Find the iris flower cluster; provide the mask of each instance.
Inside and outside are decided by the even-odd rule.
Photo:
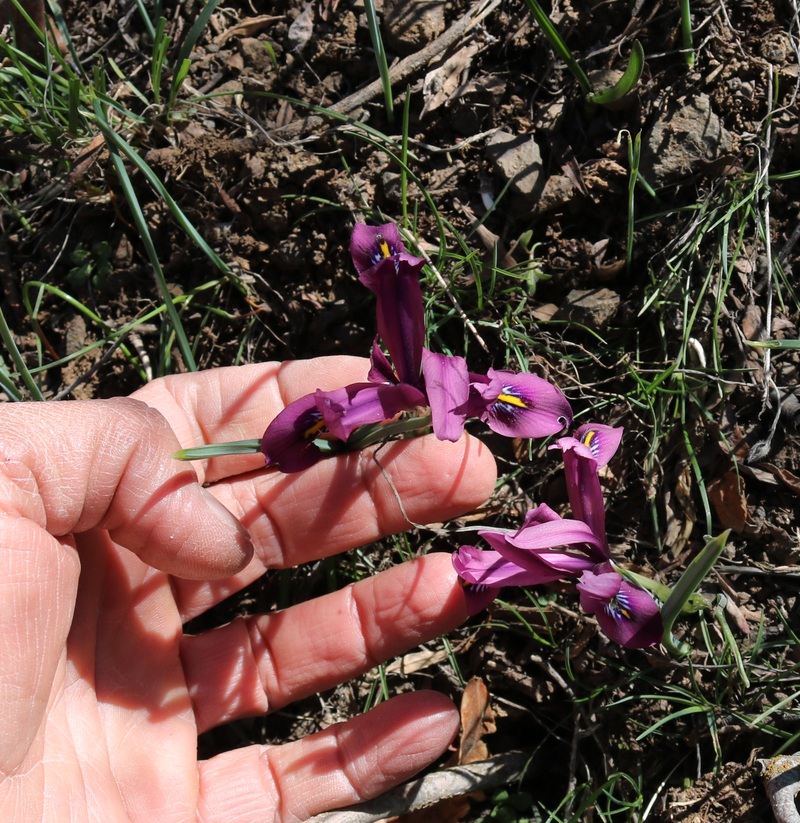
[[[465,358],[434,353],[425,347],[424,307],[419,275],[425,261],[406,252],[396,224],[373,227],[357,223],[351,237],[351,255],[361,283],[375,293],[378,335],[373,345],[368,380],[331,391],[317,391],[292,402],[271,422],[260,442],[268,466],[288,473],[300,471],[333,454],[362,447],[368,442],[364,435],[397,419],[399,415],[428,408],[428,416],[412,418],[411,425],[417,427],[429,423],[438,439],[456,441],[462,436],[466,419],[476,416],[501,435],[524,438],[543,437],[559,433],[569,425],[573,415],[567,399],[558,388],[536,375],[491,369],[484,375],[469,372]]]
[[[650,594],[624,577],[611,562],[605,524],[605,513],[598,471],[606,465],[619,446],[624,430],[600,424],[584,424],[576,430],[574,436],[560,438],[552,448],[562,451],[568,495],[573,518],[563,518],[544,503],[528,512],[520,529],[512,533],[484,529],[478,533],[491,547],[489,551],[469,545],[461,546],[453,556],[454,567],[464,583],[471,612],[479,611],[495,598],[502,587],[513,585],[529,586],[572,577],[579,578],[577,584],[582,610],[595,616],[601,628],[612,641],[629,648],[645,648],[661,642],[664,633],[660,609]]]
[[[556,386],[533,374],[491,369],[484,375],[469,372],[465,358],[434,353],[425,347],[424,307],[419,274],[425,261],[406,252],[397,227],[392,223],[375,227],[356,224],[349,249],[361,283],[375,294],[378,334],[373,344],[367,380],[330,391],[318,390],[289,404],[269,425],[259,444],[268,466],[289,473],[304,470],[330,455],[360,448],[390,434],[429,425],[438,439],[456,441],[461,437],[467,418],[479,418],[500,435],[522,438],[545,437],[563,432],[573,420],[568,400]],[[493,600],[503,586],[539,584],[577,576],[582,609],[595,616],[608,637],[626,647],[641,648],[660,642],[663,632],[659,608],[649,594],[623,577],[611,563],[605,528],[605,514],[598,473],[617,449],[623,430],[601,425],[583,425],[570,437],[561,437],[554,446],[562,451],[573,518],[563,518],[544,503],[529,512],[521,528],[514,533],[488,530],[478,532],[492,550],[463,545],[453,556],[454,566],[464,583],[471,609],[476,612]]]

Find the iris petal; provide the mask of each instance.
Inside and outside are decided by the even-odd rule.
[[[566,398],[557,387],[540,377],[530,374],[490,369],[485,377],[474,377],[468,412],[473,416],[479,416],[494,432],[511,437],[542,437],[558,433],[572,421],[572,411]]]
[[[579,427],[575,433],[575,439],[588,448],[598,467],[602,468],[607,464],[618,448],[624,431],[624,427],[613,427],[608,425],[595,423],[588,423]]]
[[[422,368],[426,395],[430,406],[433,431],[437,438],[441,440],[457,441],[463,432],[466,416],[466,406],[469,395],[469,378],[465,358],[438,354],[423,348],[422,357]]]
[[[341,389],[326,392],[318,391],[315,396],[317,405],[327,428],[334,436],[343,441],[347,440],[355,429],[361,426],[379,423],[390,420],[400,412],[410,410],[427,403],[424,394],[412,386],[405,384],[392,385],[369,383],[360,383],[347,386]]]
[[[265,457],[268,466],[274,466],[286,473],[302,471],[327,456],[314,442],[319,438],[324,438],[329,435],[314,395],[310,393],[287,405],[271,422],[261,440],[261,450]]]
[[[609,639],[628,648],[645,648],[659,643],[663,638],[663,626],[659,607],[650,594],[628,582],[608,563],[604,563],[584,572],[577,586],[580,593],[581,606],[587,613],[594,614],[599,624]]]

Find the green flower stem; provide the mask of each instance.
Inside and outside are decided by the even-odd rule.
[[[179,450],[172,454],[174,458],[181,460],[196,460],[229,455],[257,453],[260,448],[260,439],[250,440],[232,441],[227,443],[213,444]]]
[[[353,432],[347,442],[347,450],[359,450],[375,443],[394,437],[406,435],[429,427],[431,423],[430,413],[419,417],[405,417],[391,422],[362,427]]]
[[[431,423],[430,413],[419,417],[406,417],[387,423],[361,427],[354,432],[346,443],[334,440],[317,439],[313,442],[322,451],[332,455],[347,451],[355,451],[391,438],[408,435],[414,432],[428,428]],[[231,455],[257,453],[260,449],[260,438],[199,446],[180,450],[174,453],[173,457],[180,460],[196,460]]]

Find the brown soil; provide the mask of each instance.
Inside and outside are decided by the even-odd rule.
[[[405,86],[409,85],[409,209],[418,213],[417,236],[441,266],[468,315],[491,322],[508,314],[521,296],[491,285],[490,268],[460,268],[440,255],[437,214],[491,261],[495,242],[499,263],[509,268],[527,259],[520,237],[530,230],[539,275],[513,321],[531,368],[560,382],[578,411],[626,426],[625,450],[606,476],[610,533],[622,556],[672,582],[702,545],[708,504],[716,532],[732,527],[732,540],[708,589],[730,596],[729,622],[743,648],[758,634],[776,646],[797,617],[800,468],[796,353],[776,352],[765,376],[764,353],[745,344],[766,336],[798,339],[798,307],[792,274],[800,199],[795,181],[778,176],[800,168],[800,140],[796,106],[798,25],[789,0],[770,3],[693,1],[698,61],[690,68],[680,54],[679,3],[608,0],[567,0],[559,5],[555,22],[582,65],[601,87],[624,69],[633,39],[641,41],[647,61],[640,85],[614,110],[586,108],[578,85],[532,21],[522,0],[508,0],[444,51],[424,59],[426,45],[469,11],[466,1],[385,3],[389,59],[423,55],[395,85],[397,123],[388,122],[380,90],[354,106],[350,97],[378,77],[362,7],[346,0],[251,2],[220,6],[197,48],[175,117],[166,125],[156,114],[130,137],[202,235],[237,274],[226,280],[197,249],[137,172],[132,177],[174,294],[216,282],[183,316],[204,368],[254,360],[368,352],[375,329],[370,298],[354,277],[346,249],[353,218],[401,218],[399,167],[382,144],[365,139],[365,129],[326,117],[309,120],[308,106],[340,105],[344,116],[388,135],[400,135]],[[488,740],[493,753],[520,748],[534,752],[529,790],[547,806],[564,796],[574,746],[579,782],[617,770],[640,776],[644,797],[660,792],[651,819],[682,821],[761,821],[767,806],[753,758],[773,753],[781,739],[749,728],[734,711],[757,716],[781,695],[743,688],[728,657],[697,659],[693,670],[657,654],[625,653],[606,645],[569,595],[536,603],[508,593],[529,622],[555,639],[550,665],[575,677],[567,691],[530,657],[543,655],[542,645],[504,633],[459,634],[462,675],[482,674],[497,702],[497,733]],[[117,327],[160,303],[152,274],[102,139],[42,146],[0,135],[0,187],[17,207],[2,206],[0,256],[7,314],[31,359],[36,347],[23,305],[24,283],[39,279],[65,289]],[[774,179],[769,189],[771,262],[786,274],[768,305],[766,244],[751,229],[729,241],[729,265],[715,265],[715,244],[703,242],[673,276],[667,266],[709,192],[748,192],[742,181],[767,166]],[[135,6],[78,1],[61,4],[78,56],[89,65],[112,60],[143,89],[151,45]],[[644,385],[667,368],[688,322],[710,368],[717,347],[723,392],[696,381],[697,402],[664,423],[656,444]],[[47,373],[47,391],[94,398],[129,392],[142,380],[119,350],[102,360],[97,350]],[[515,453],[498,441],[499,457],[523,466],[483,514],[509,525],[533,501],[564,499],[548,453]],[[65,301],[45,294],[36,326],[49,361],[80,350],[100,333]],[[318,707],[243,727],[252,740],[300,734],[359,709],[364,697],[352,686],[329,695],[330,713],[320,718]],[[439,342],[462,354],[466,342],[473,369],[504,365],[493,356],[506,346],[497,324],[479,326],[485,349],[455,316],[441,325]],[[638,188],[633,258],[626,263],[629,162],[626,134],[642,136],[642,176],[657,189],[657,201]],[[672,689],[704,694],[715,722],[719,756],[705,715],[689,715],[634,743],[643,730],[679,707],[665,699]],[[598,707],[626,697],[627,674],[644,669],[662,699],[621,702],[616,712]],[[201,9],[199,2],[168,4],[168,28],[179,43]],[[225,608],[257,610],[276,600],[277,585],[264,583]],[[140,327],[132,345],[154,353],[165,333],[158,319]],[[433,668],[408,681],[459,693],[459,686]],[[242,743],[240,727],[204,739],[206,749]],[[798,731],[797,716],[787,710],[770,721],[783,735]],[[683,306],[675,297],[680,278],[690,278],[697,303]],[[113,92],[120,103],[139,111],[140,102],[121,83]],[[577,729],[563,723],[575,699],[583,700]],[[320,572],[310,569],[297,586],[313,593]],[[445,57],[456,58],[449,71],[425,80]],[[476,308],[475,276],[482,278],[486,302]],[[539,149],[541,169],[531,159],[531,137]],[[706,504],[696,477],[699,469],[709,492]],[[763,403],[765,378],[775,386]],[[80,270],[88,249],[93,269]],[[698,458],[689,462],[685,436]],[[182,368],[177,350],[170,368]]]

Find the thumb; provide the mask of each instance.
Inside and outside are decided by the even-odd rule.
[[[193,469],[170,456],[181,447],[163,415],[141,402],[128,398],[103,400],[5,404],[0,414],[0,441],[3,445],[0,472],[26,494],[15,495],[17,512],[58,537],[98,527],[107,529],[114,541],[136,553],[145,563],[171,574],[199,580],[229,577],[244,568],[253,551],[246,530],[221,503],[199,485]]]

